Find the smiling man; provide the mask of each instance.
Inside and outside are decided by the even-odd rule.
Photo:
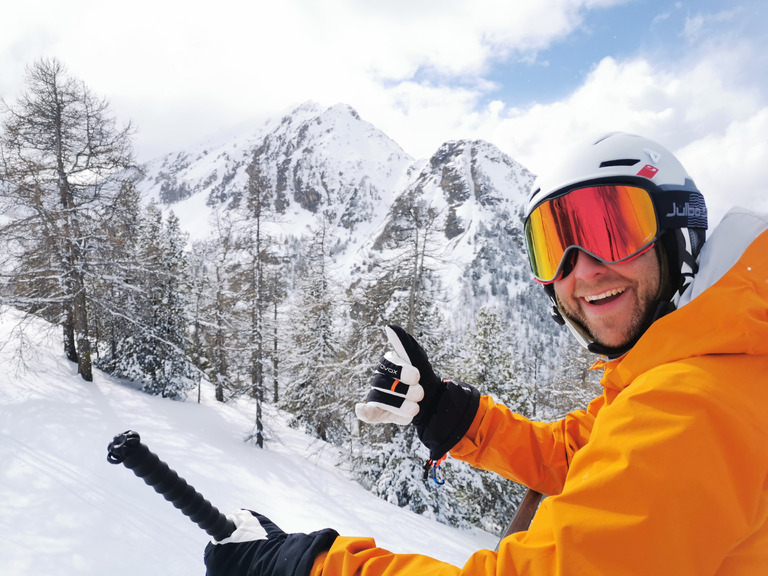
[[[367,399],[355,407],[358,418],[369,423],[412,423],[435,461],[447,454],[547,494],[528,530],[504,537],[497,551],[479,550],[460,568],[424,556],[392,554],[368,538],[338,536],[332,529],[309,534],[285,534],[266,518],[247,512],[234,517],[238,528],[230,541],[209,545],[205,556],[210,576],[235,575],[292,576],[501,575],[555,576],[598,575],[751,576],[768,573],[768,216],[737,208],[728,213],[705,243],[706,209],[702,195],[678,160],[656,142],[617,132],[584,146],[538,181],[526,207],[525,233],[532,273],[551,299],[554,319],[569,327],[580,343],[601,357],[603,393],[586,407],[552,423],[531,422],[468,385],[438,378],[420,344],[397,325],[385,328],[392,349],[378,362]]]
[[[647,251],[632,259],[621,263],[607,264],[585,253],[574,255],[575,261],[569,274],[553,283],[558,309],[572,322],[579,324],[592,339],[607,348],[619,348],[637,339],[652,320],[653,303],[658,300],[660,288],[660,268],[656,251]]]
[[[669,151],[652,141],[630,134],[612,133],[583,148],[539,180],[529,200],[525,228],[528,251],[535,279],[543,284],[554,304],[553,314],[559,322],[568,324],[580,342],[595,352],[614,358],[627,351],[656,319],[675,309],[675,301],[687,288],[697,271],[699,254],[706,237],[707,220],[706,205],[703,197],[682,165]]]

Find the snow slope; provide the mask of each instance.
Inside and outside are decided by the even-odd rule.
[[[63,357],[59,331],[39,322],[26,326],[23,340],[14,331],[19,316],[7,311],[0,315],[0,342],[9,341],[0,352],[0,571],[5,576],[36,575],[204,575],[202,556],[208,536],[125,467],[107,463],[107,446],[115,435],[131,428],[140,433],[143,442],[224,513],[242,506],[259,510],[287,531],[310,531],[330,526],[345,535],[374,536],[379,545],[399,553],[423,553],[461,566],[474,550],[496,546],[495,535],[458,531],[376,499],[334,467],[335,451],[284,425],[277,412],[267,412],[268,442],[263,451],[242,441],[252,430],[255,409],[246,399],[225,406],[214,401],[211,390],[203,389],[200,405],[193,394],[186,402],[176,402],[144,394],[97,371],[93,383],[85,383],[76,374],[76,367]]]

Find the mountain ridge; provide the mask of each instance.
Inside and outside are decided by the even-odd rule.
[[[201,222],[203,203],[209,212],[237,205],[248,184],[248,172],[257,173],[271,193],[270,207],[283,223],[275,232],[277,237],[305,237],[322,219],[330,225],[341,247],[337,252],[340,280],[347,283],[372,255],[383,257],[409,212],[419,205],[432,211],[437,261],[443,263],[439,275],[447,291],[447,313],[460,325],[472,320],[475,312],[485,304],[507,309],[516,295],[530,287],[522,233],[523,205],[535,175],[492,144],[481,140],[457,140],[445,142],[427,159],[414,159],[383,132],[361,118],[353,108],[343,103],[326,108],[308,101],[262,124],[260,128],[217,144],[205,143],[159,157],[146,164],[140,187],[143,197],[174,211],[193,240],[204,236],[208,227]]]

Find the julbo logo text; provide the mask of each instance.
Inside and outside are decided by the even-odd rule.
[[[672,211],[665,216],[670,217],[706,217],[706,209],[691,206],[687,201],[681,208],[677,203],[673,202],[672,207]]]

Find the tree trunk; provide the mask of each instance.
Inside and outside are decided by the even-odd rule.
[[[85,288],[82,284],[82,278],[78,279],[79,288],[74,301],[74,325],[76,337],[78,364],[78,372],[84,381],[93,382],[91,351],[89,335],[89,328],[87,314]]]
[[[278,371],[279,367],[278,348],[278,311],[277,298],[275,298],[273,305],[274,306],[273,311],[274,315],[273,322],[273,352],[272,356],[273,378],[273,401],[276,405],[279,400],[279,384]]]
[[[75,335],[74,324],[71,306],[67,305],[67,309],[63,323],[62,330],[63,328],[63,335],[64,349],[67,359],[72,362],[78,362],[77,348],[75,342]]]

